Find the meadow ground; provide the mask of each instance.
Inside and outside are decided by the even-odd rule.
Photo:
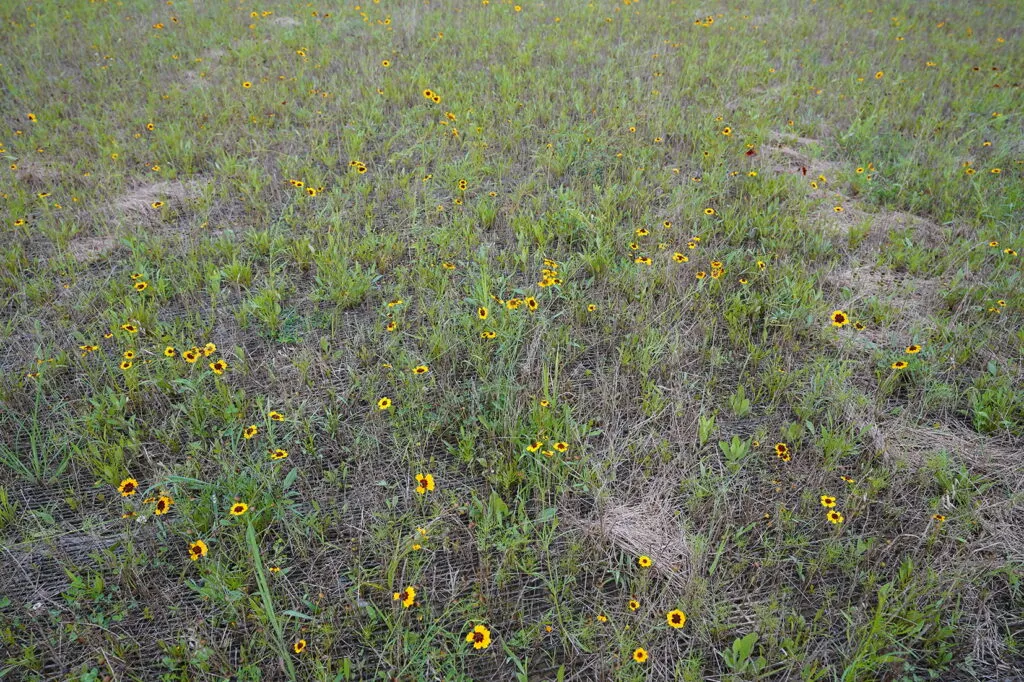
[[[736,2],[366,0],[362,3],[12,0],[1,4],[0,202],[0,678],[7,680],[1024,680],[1024,393],[1022,389],[1024,202],[1024,5],[1018,2],[740,0]]]

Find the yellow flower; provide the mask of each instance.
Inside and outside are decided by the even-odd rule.
[[[255,425],[250,425],[245,428],[243,432],[243,437],[248,440],[254,438],[259,432],[259,428]]]
[[[491,638],[491,634],[488,628],[483,625],[478,625],[466,635],[466,641],[473,644],[474,649],[486,649],[490,644]]]
[[[543,445],[543,441],[534,441],[525,449],[529,452],[537,452]]]
[[[273,450],[270,454],[270,458],[273,460],[279,460],[287,458],[289,454],[286,450],[280,448]]]
[[[228,365],[224,360],[219,360],[209,364],[210,369],[217,375],[222,375],[224,371],[228,369]]]
[[[282,414],[276,411],[270,411],[268,414],[268,418],[274,421],[282,422],[286,419]]]
[[[645,663],[648,659],[648,652],[641,647],[636,648],[632,655],[633,660],[639,663]]]
[[[416,492],[422,495],[429,491],[435,491],[435,484],[433,476],[430,474],[425,474],[417,473],[415,476],[415,480],[417,484]]]
[[[569,445],[565,442],[560,441],[553,444],[554,449],[561,453],[565,452],[569,449]]]
[[[649,557],[645,555],[641,555],[637,560],[638,565],[643,568],[648,568],[652,565],[652,561]]]
[[[676,629],[682,628],[685,625],[687,617],[683,611],[677,609],[671,611],[666,614],[666,618],[668,625]]]
[[[411,370],[414,374],[420,375],[428,372],[429,370],[428,366],[424,365],[421,365],[416,367]]]
[[[832,326],[839,328],[843,327],[849,323],[849,317],[843,310],[836,310],[831,313],[830,318]]]
[[[379,410],[383,411],[388,409],[391,407],[392,403],[391,399],[387,396],[380,398],[377,404]]]
[[[844,517],[842,513],[837,510],[833,509],[827,513],[827,517],[830,522],[837,525],[844,522]]]
[[[232,505],[229,512],[232,515],[236,516],[240,516],[246,513],[249,507],[246,503],[237,502]]]
[[[899,360],[891,364],[891,368],[896,370],[900,370],[905,369],[908,365],[907,361]]]
[[[640,608],[640,604],[638,600],[633,599],[629,600],[627,605],[630,611],[635,611]]]
[[[163,515],[169,512],[174,503],[173,499],[166,495],[158,497],[154,511],[154,515]]]
[[[293,643],[293,650],[295,654],[299,654],[303,653],[307,646],[307,643],[305,639],[300,639]]]
[[[916,344],[912,344],[914,345],[907,346],[905,350],[906,354],[918,354],[921,350],[921,346]]]
[[[415,603],[416,592],[413,586],[408,586],[402,591],[393,593],[393,600],[401,602],[404,608],[411,608]]]
[[[134,496],[138,490],[138,483],[136,479],[132,478],[128,478],[121,481],[118,487],[118,490],[122,497]]]
[[[205,357],[209,357],[211,355],[216,352],[217,348],[215,344],[211,342],[212,343],[208,343],[203,347],[202,352]]]
[[[201,540],[197,540],[189,544],[188,550],[191,560],[196,561],[200,558],[208,555],[208,546]]]
[[[480,306],[477,310],[477,314],[480,320],[485,320],[488,318],[488,310],[485,306]]]
[[[822,506],[827,508],[831,508],[835,507],[836,503],[836,497],[825,494],[820,496],[820,502]]]
[[[167,357],[176,357],[176,352],[175,348],[171,346],[167,346],[164,350],[164,355]]]

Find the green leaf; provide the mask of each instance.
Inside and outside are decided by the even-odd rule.
[[[544,523],[556,518],[557,514],[557,508],[547,508],[541,511],[536,518],[536,523]]]
[[[294,618],[311,621],[315,619],[311,616],[289,609],[282,612],[282,615],[290,616]]]
[[[753,648],[759,637],[755,631],[745,636],[734,641],[732,647],[735,655],[739,662],[747,659],[752,654]]]
[[[282,490],[288,490],[297,478],[298,472],[298,468],[292,468],[286,476],[282,484]]]

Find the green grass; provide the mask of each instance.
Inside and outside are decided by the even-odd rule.
[[[150,680],[597,679],[1006,680],[1024,675],[1022,486],[1024,482],[1023,301],[1024,148],[1020,145],[1024,10],[1019,3],[745,1],[702,6],[666,0],[525,3],[385,0],[329,7],[300,2],[12,2],[2,7],[0,170],[0,679]],[[490,629],[490,645],[476,650],[466,638],[478,624]],[[843,522],[830,523],[821,496],[834,497]],[[409,609],[392,597],[411,585],[417,593]],[[688,616],[680,630],[665,621],[674,608]],[[435,487],[418,494],[417,476],[429,474]],[[208,552],[190,561],[190,546],[201,539]]]

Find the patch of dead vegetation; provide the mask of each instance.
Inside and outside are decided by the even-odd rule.
[[[112,200],[107,209],[110,221],[115,224],[121,219],[130,219],[134,224],[156,225],[160,219],[162,211],[179,209],[200,194],[205,181],[197,179],[186,181],[165,181],[139,186]],[[78,263],[88,262],[105,257],[117,247],[118,234],[96,234],[80,233],[72,237],[68,245],[69,252]],[[163,206],[159,208],[152,207],[155,202],[163,202]]]
[[[60,171],[44,164],[33,161],[18,160],[15,177],[18,182],[35,192],[51,190],[59,185],[66,185],[67,180]]]
[[[973,581],[969,581],[962,593],[967,612],[972,652],[976,658],[994,666],[1006,660],[1006,647],[998,632],[1022,625],[1020,617],[1008,619],[996,615],[991,606],[995,598],[1013,599],[1003,593],[1006,587],[994,579],[993,570],[1024,563],[1024,529],[1019,522],[1022,506],[1012,493],[1024,489],[1024,467],[1020,467],[1020,453],[1024,447],[1020,439],[1004,439],[983,435],[963,427],[940,424],[925,426],[894,420],[879,425],[885,456],[898,458],[918,469],[925,468],[929,457],[944,452],[950,455],[949,468],[954,471],[967,470],[970,479],[959,476],[957,481],[943,493],[939,507],[939,513],[952,514],[959,509],[968,513],[973,527],[963,547],[965,551],[957,561],[957,567],[978,577]],[[964,509],[967,500],[970,505],[969,511]]]
[[[198,195],[201,188],[205,183],[197,179],[185,182],[179,181],[165,181],[139,186],[127,192],[113,201],[112,208],[115,212],[135,218],[141,216],[155,216],[157,209],[152,208],[155,202],[163,202],[164,207],[172,209],[179,207],[188,200]]]
[[[286,16],[273,16],[268,19],[267,23],[272,26],[284,28],[292,28],[301,25],[300,21],[292,17]]]
[[[113,235],[90,235],[72,238],[68,247],[73,258],[81,264],[105,257],[115,249],[117,241]]]
[[[836,290],[847,289],[853,294],[845,303],[851,311],[867,308],[866,302],[880,302],[893,309],[892,321],[882,329],[868,323],[864,330],[856,333],[854,338],[877,345],[885,345],[891,337],[905,338],[909,329],[927,319],[941,306],[940,283],[935,279],[917,278],[874,265],[861,265],[834,272],[828,280]]]
[[[686,540],[684,528],[674,512],[677,507],[671,500],[666,485],[659,488],[650,488],[637,501],[627,502],[614,498],[607,500],[587,519],[569,519],[571,524],[578,527],[599,546],[613,548],[634,559],[642,555],[649,556],[653,562],[651,569],[675,586],[684,585],[690,564],[690,549]]]
[[[940,452],[948,452],[968,465],[972,472],[987,474],[1003,481],[1012,489],[1019,490],[1024,489],[1024,468],[1020,464],[1020,455],[1024,442],[1003,442],[993,437],[984,435],[963,427],[940,424],[929,426],[917,425],[900,419],[878,424],[884,444],[883,453],[900,458],[917,467],[923,466],[930,455]],[[1024,560],[1024,541],[1017,548]]]
[[[203,87],[209,82],[207,78],[207,73],[210,68],[215,67],[221,58],[226,55],[226,50],[219,48],[210,48],[201,53],[199,64],[200,71],[190,70],[184,71],[181,77],[185,86],[190,88],[199,87]]]
[[[888,242],[892,233],[909,230],[912,239],[917,243],[928,248],[937,248],[944,242],[943,235],[943,228],[934,222],[922,217],[902,211],[883,210],[872,215],[870,230],[865,238],[865,242],[869,247],[878,248]]]
[[[777,173],[788,173],[799,174],[807,178],[808,183],[822,175],[829,179],[843,164],[816,158],[812,155],[810,147],[821,146],[821,142],[816,139],[783,134],[772,135],[772,142],[763,148],[775,165],[770,169]]]
[[[862,209],[859,203],[838,192],[823,190],[819,190],[812,195],[822,200],[823,204],[813,215],[816,224],[828,225],[835,232],[844,236],[853,234],[856,228],[870,220],[870,214]],[[842,211],[837,211],[835,207],[840,207]]]

